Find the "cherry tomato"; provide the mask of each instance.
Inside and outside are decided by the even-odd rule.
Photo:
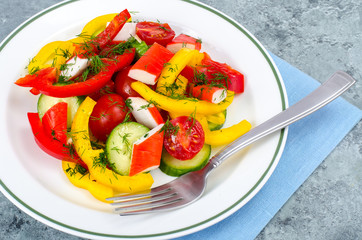
[[[193,158],[202,148],[204,144],[205,139],[204,132],[200,123],[195,119],[191,117],[185,116],[180,116],[170,121],[166,126],[164,138],[164,146],[167,152],[177,159],[182,160],[187,160]]]
[[[136,33],[138,37],[142,40],[146,42],[147,45],[151,45],[156,42],[163,46],[165,46],[169,43],[171,42],[175,35],[175,33],[167,23],[161,24],[163,23],[153,22],[148,22],[144,21],[146,22],[141,22],[137,23],[136,28]]]
[[[129,97],[140,97],[140,96],[136,91],[131,88],[131,83],[138,81],[128,77],[128,73],[130,69],[133,66],[129,66],[127,67],[126,67],[122,70],[118,72],[116,76],[114,81],[115,81],[114,91],[125,99],[126,99]]]
[[[98,99],[104,95],[116,92],[114,90],[114,82],[111,80],[109,80],[104,87],[97,91],[89,95],[94,101],[98,101]]]
[[[229,90],[233,91],[236,93],[242,93],[244,90],[244,75],[232,68],[228,65],[224,63],[220,63],[207,58],[202,61],[202,66],[197,68],[197,72],[195,78],[195,83],[200,85],[200,80],[204,81],[206,79],[208,83],[212,83],[221,84]],[[206,83],[201,83],[202,85]]]
[[[90,129],[92,133],[97,139],[101,141],[105,141],[110,133],[118,124],[122,123],[126,116],[129,108],[127,108],[123,98],[117,94],[108,94],[101,97],[97,102],[94,108],[90,117],[89,124]]]

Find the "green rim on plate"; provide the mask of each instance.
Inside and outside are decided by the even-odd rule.
[[[228,212],[249,196],[261,183],[269,172],[281,150],[282,144],[286,136],[284,128],[280,133],[278,144],[271,161],[268,167],[254,186],[241,198],[225,210],[203,221],[193,225],[172,231],[155,234],[139,235],[119,235],[99,233],[73,227],[53,219],[39,212],[28,205],[20,199],[5,185],[0,178],[0,184],[7,194],[8,194],[19,204],[34,214],[45,220],[62,227],[70,230],[95,236],[118,238],[142,238],[162,236],[168,235],[181,232],[195,228],[213,220]],[[282,106],[282,110],[285,110],[286,106],[286,97],[284,94],[282,83],[277,71],[270,58],[261,45],[246,31],[234,20],[222,13],[204,4],[190,0],[180,0],[204,9],[220,17],[232,25],[246,36],[258,49],[266,60],[273,73],[273,74],[278,85]],[[78,0],[68,0],[55,5],[37,14],[22,24],[1,43],[0,48],[0,52],[4,49],[7,44],[21,31],[31,23],[46,14],[54,10],[70,3],[80,1]]]

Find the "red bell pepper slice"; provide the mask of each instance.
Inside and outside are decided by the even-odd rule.
[[[41,121],[43,125],[44,131],[49,137],[59,141],[64,144],[66,144],[67,140],[67,114],[68,104],[65,102],[59,102],[46,111]]]
[[[31,87],[37,89],[39,92],[49,96],[61,98],[76,96],[88,95],[92,93],[97,91],[106,85],[111,78],[114,72],[127,66],[131,64],[134,58],[135,54],[135,49],[131,49],[126,51],[122,55],[118,55],[111,59],[101,59],[106,66],[96,75],[83,82],[78,82],[66,85],[53,85],[57,80],[58,76],[57,69],[52,67],[46,68],[40,70],[34,74],[30,75],[31,74],[19,79],[14,83],[23,87]]]
[[[52,138],[47,135],[44,130],[43,125],[39,117],[38,113],[29,113],[27,114],[35,140],[38,145],[43,151],[57,159],[61,160],[66,161],[74,162],[80,164],[86,168],[86,164],[80,159],[76,152],[72,150],[72,146],[64,144],[59,141]]]
[[[244,75],[238,71],[232,68],[228,65],[224,63],[221,63],[214,61],[208,57],[205,57],[202,61],[202,66],[196,68],[198,73],[195,74],[204,74],[209,83],[221,84],[229,90],[233,91],[236,93],[240,93],[244,92]],[[196,76],[196,80],[195,84],[200,84]]]
[[[127,20],[131,18],[131,16],[127,9],[125,9],[114,17],[113,19],[106,28],[93,39],[83,44],[84,43],[78,44],[76,46],[76,51],[75,49],[76,55],[77,55],[81,57],[82,55],[87,57],[92,56],[97,53],[107,45],[111,43],[113,39],[118,33],[122,28],[127,21]]]

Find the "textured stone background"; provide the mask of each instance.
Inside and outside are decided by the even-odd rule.
[[[354,87],[344,94],[344,98],[361,109],[362,105],[361,97],[362,91],[362,2],[358,0],[290,0],[259,1],[241,0],[201,0],[230,16],[247,28],[269,50],[319,81],[323,82],[336,70],[343,70],[352,75],[357,81]],[[362,126],[360,122],[290,199],[257,237],[258,240],[281,239],[362,239],[362,151],[361,140]],[[80,239],[53,229],[33,219],[19,210],[0,193],[0,239]],[[57,0],[0,0],[0,42],[21,23],[39,11],[58,2]]]

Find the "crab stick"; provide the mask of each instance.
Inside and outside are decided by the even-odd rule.
[[[187,48],[195,50],[200,50],[201,48],[201,40],[195,38],[185,34],[181,34],[176,37],[166,46],[171,52],[175,53],[181,49],[182,48]]]
[[[151,129],[152,129],[158,126],[159,124],[164,123],[164,121],[160,113],[156,107],[155,106],[144,99],[140,97],[130,97],[126,99],[131,109],[132,114],[136,121],[142,124]]]
[[[227,92],[225,88],[216,87],[214,86],[203,85],[199,85],[192,88],[192,95],[197,98],[203,100],[213,103],[217,104],[225,100],[226,96],[227,96]]]
[[[87,58],[82,58],[78,56],[74,56],[65,62],[65,68],[60,72],[60,76],[63,76],[65,81],[72,79],[82,74],[85,69],[90,65],[90,60]]]
[[[129,176],[132,176],[142,172],[146,172],[154,169],[159,167],[162,153],[163,141],[163,133],[162,128],[164,124],[160,124],[148,132],[133,144]]]
[[[119,42],[122,41],[127,41],[130,37],[134,37],[138,42],[141,42],[141,40],[136,34],[136,24],[138,23],[130,22],[126,22],[122,28],[118,33],[113,39],[113,41]]]
[[[154,43],[147,51],[133,66],[130,70],[128,76],[134,79],[149,85],[154,85],[156,82],[164,66],[172,57],[174,54],[164,47],[157,43]]]

